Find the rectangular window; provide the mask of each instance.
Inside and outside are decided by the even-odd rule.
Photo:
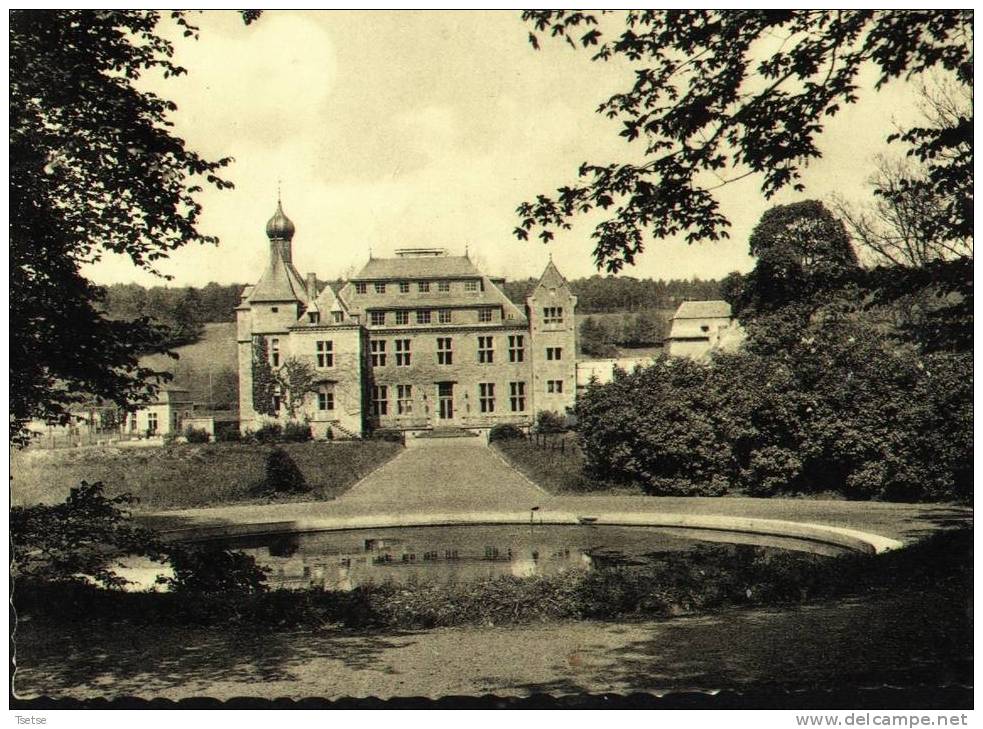
[[[511,335],[508,337],[509,345],[509,362],[524,362],[524,335]]]
[[[395,323],[398,325],[405,325],[409,324],[409,311],[395,311]]]
[[[438,322],[443,324],[452,323],[452,313],[450,309],[442,309],[438,311]]]
[[[274,413],[279,413],[281,406],[281,395],[277,394],[273,394],[273,409]]]
[[[494,412],[495,406],[495,402],[494,398],[495,392],[495,387],[494,383],[479,383],[479,395],[480,411],[483,413],[489,413]]]
[[[400,415],[408,415],[412,413],[412,385],[397,385],[397,413]]]
[[[334,366],[333,355],[333,341],[327,340],[316,342],[316,359],[318,368],[330,368]]]
[[[320,321],[320,312],[312,311],[308,313],[309,322],[313,324],[318,324]]]
[[[410,366],[411,360],[410,339],[395,339],[395,352],[396,366]]]
[[[558,347],[546,347],[546,359],[550,361],[557,361],[561,360],[562,356],[562,348]]]
[[[382,294],[386,293],[386,284],[383,282],[376,282],[374,285],[374,290],[376,294]]]
[[[430,283],[426,281],[419,281],[418,284],[418,292],[425,293],[430,291]]]
[[[365,294],[367,290],[367,284],[364,282],[355,282],[355,290],[356,294]]]
[[[279,339],[275,337],[270,339],[270,353],[271,363],[273,367],[279,367],[280,363],[280,358]]]
[[[148,414],[148,431],[151,433],[156,433],[158,429],[158,417],[157,413],[152,412]]]
[[[335,323],[342,323],[344,319],[344,313],[341,311],[333,311],[333,318]]]
[[[431,311],[427,310],[417,310],[416,313],[416,320],[417,324],[431,324]]]
[[[547,380],[547,393],[558,394],[563,392],[563,380]]]
[[[402,294],[408,294],[410,290],[410,286],[409,282],[401,281],[403,282],[399,282],[399,292]]]
[[[492,313],[493,313],[491,308],[481,308],[478,313],[479,314],[478,318],[479,322],[486,323],[492,321]]]
[[[510,382],[510,405],[513,412],[525,412],[525,382]]]
[[[373,340],[370,342],[371,356],[371,363],[372,367],[384,367],[386,364],[386,340]]]
[[[543,324],[559,324],[563,322],[563,307],[543,307]]]
[[[450,282],[446,281],[438,281],[438,292],[450,292]]]
[[[385,323],[385,311],[370,311],[370,323],[374,326],[383,326]]]
[[[388,387],[385,385],[374,385],[372,389],[372,410],[374,415],[379,416],[383,416],[388,414]]]
[[[453,364],[452,338],[448,337],[437,337],[437,363],[440,365],[449,365]]]
[[[321,411],[328,411],[334,409],[334,393],[332,392],[322,391],[318,393],[318,409]]]
[[[464,282],[464,288],[465,292],[469,292],[469,293],[478,291],[478,282],[474,280],[469,280]]]
[[[494,356],[493,345],[494,344],[492,336],[478,336],[478,363],[488,364],[493,363]]]

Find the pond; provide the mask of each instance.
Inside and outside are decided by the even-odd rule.
[[[548,576],[571,570],[582,571],[616,565],[644,564],[674,553],[687,552],[712,543],[764,554],[791,551],[833,556],[849,552],[844,548],[809,540],[702,529],[665,528],[659,527],[567,526],[537,525],[454,526],[367,529],[264,535],[209,540],[201,545],[241,551],[254,557],[257,563],[267,569],[270,588],[348,590],[367,583],[466,582],[506,575],[521,577]],[[144,580],[134,573],[129,579]]]

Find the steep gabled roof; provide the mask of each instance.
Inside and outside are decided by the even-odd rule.
[[[390,258],[371,258],[363,268],[351,281],[410,280],[418,279],[483,278],[482,273],[478,270],[467,256],[410,256]]]
[[[542,291],[548,292],[563,289],[569,289],[567,282],[553,262],[551,257],[540,279],[527,298],[532,298]]]
[[[730,318],[732,313],[730,304],[725,301],[719,300],[710,300],[706,301],[686,301],[681,304],[674,315],[672,319],[695,319],[718,318]]]
[[[344,303],[335,293],[330,285],[327,283],[314,300],[308,303],[305,315],[313,311],[320,313],[322,316],[322,321],[326,320],[326,315],[334,311],[341,311],[348,316],[348,310]],[[302,321],[305,316],[301,316]]]
[[[262,276],[250,293],[248,299],[249,303],[307,301],[307,296],[303,279],[291,263],[286,263],[280,255],[274,254]]]

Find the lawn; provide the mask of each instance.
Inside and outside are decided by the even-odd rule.
[[[632,486],[622,487],[611,484],[600,484],[585,477],[583,473],[584,457],[574,433],[541,435],[537,441],[535,435],[527,439],[501,440],[493,444],[507,461],[532,481],[552,494],[597,493],[621,495],[642,494],[641,490]]]
[[[244,443],[215,443],[211,444],[181,444],[152,448],[101,447],[80,449],[15,451],[11,458],[11,504],[59,503],[80,480],[104,482],[108,496],[129,492],[140,499],[134,510],[147,511],[213,506],[235,503],[262,503],[269,500],[254,493],[254,489],[264,476],[265,458],[271,447]],[[286,444],[282,446],[298,466],[310,487],[310,491],[277,500],[328,500],[337,497],[362,477],[395,455],[401,448],[399,444],[377,441],[355,442],[314,442]]]

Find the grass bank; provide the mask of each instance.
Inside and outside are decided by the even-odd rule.
[[[256,496],[255,489],[264,476],[265,458],[272,446],[241,443],[212,443],[208,444],[178,444],[156,448],[103,447],[78,449],[13,451],[11,458],[11,492],[12,506],[63,502],[71,488],[83,480],[90,482],[103,481],[108,496],[129,493],[139,498],[135,510],[155,510],[203,507],[237,503],[263,503],[266,499]],[[304,475],[310,491],[278,499],[283,500],[326,500],[335,498],[361,478],[402,449],[398,444],[380,441],[288,443],[281,445]]]
[[[540,436],[539,442],[533,436],[528,439],[514,439],[495,441],[493,445],[511,465],[532,481],[552,494],[573,494],[584,493],[622,495],[639,495],[643,493],[637,486],[626,486],[589,479],[583,474],[584,456],[573,433]]]

